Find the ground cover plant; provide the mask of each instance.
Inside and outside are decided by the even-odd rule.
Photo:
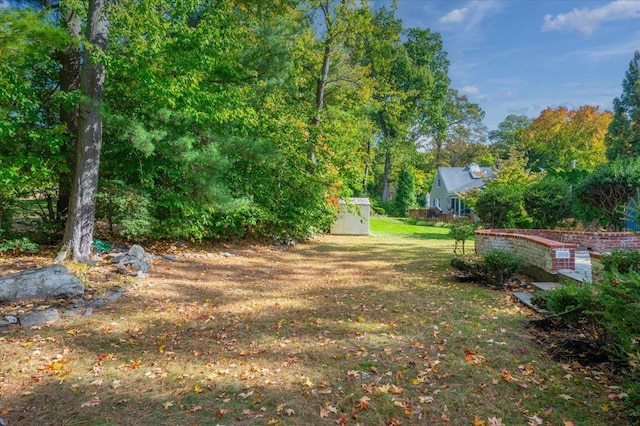
[[[532,339],[524,326],[535,314],[515,303],[508,293],[454,280],[449,267],[454,245],[446,227],[417,226],[401,219],[372,218],[372,236],[328,236],[296,246],[240,245],[180,248],[172,251],[177,260],[156,260],[148,276],[119,300],[87,316],[71,317],[37,329],[0,328],[0,416],[9,426],[41,424],[88,425],[278,425],[401,425],[427,424],[482,425],[580,425],[629,424],[618,398],[620,384],[603,369],[551,360]],[[48,258],[0,257],[1,274],[47,262]],[[82,271],[93,291],[100,292],[99,265]],[[116,276],[103,276],[107,286],[126,284]],[[28,309],[27,303],[9,309]]]

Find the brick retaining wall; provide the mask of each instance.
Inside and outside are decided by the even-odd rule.
[[[596,251],[607,252],[613,249],[629,249],[640,250],[640,236],[632,232],[598,232],[576,231],[567,231],[536,229],[495,229],[486,231],[494,231],[506,234],[515,234],[536,236],[563,243],[569,243],[577,245],[578,249],[587,250],[587,249]]]
[[[525,232],[521,233],[514,230],[488,229],[490,230],[476,230],[475,235],[475,243],[476,251],[481,254],[493,249],[501,249],[511,251],[523,258],[525,262],[551,274],[557,274],[559,270],[566,269],[575,270],[575,256],[576,244],[556,241],[536,235],[529,235]]]

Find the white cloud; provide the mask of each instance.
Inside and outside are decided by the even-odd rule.
[[[467,13],[470,10],[466,7],[461,9],[456,9],[450,12],[444,16],[439,19],[440,23],[448,24],[449,23],[456,23],[463,22]]]
[[[587,8],[579,9],[574,9],[570,12],[553,16],[549,14],[545,15],[542,31],[550,31],[564,29],[574,30],[586,35],[591,34],[602,22],[615,20],[626,19],[640,18],[640,1],[634,0],[617,0],[603,6],[591,9]]]
[[[466,30],[470,30],[477,26],[490,12],[500,9],[502,6],[501,2],[497,0],[473,0],[466,3],[465,7],[452,10],[448,13],[439,19],[439,23],[447,25],[452,24],[459,24],[466,23]]]
[[[465,86],[460,89],[459,88],[459,93],[463,95],[477,95],[480,93],[480,89],[476,87],[472,86]]]

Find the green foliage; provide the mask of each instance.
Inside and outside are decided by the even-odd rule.
[[[487,275],[487,279],[492,286],[497,287],[502,287],[508,279],[512,278],[518,270],[523,265],[523,259],[517,255],[509,251],[498,249],[493,249],[483,254],[482,259]]]
[[[555,315],[562,315],[565,320],[574,321],[580,318],[588,312],[589,312],[595,307],[594,287],[587,284],[580,284],[568,283],[547,292],[546,301],[546,306],[539,306],[546,309],[551,313]]]
[[[625,274],[632,272],[640,272],[640,252],[635,250],[615,249],[608,254],[602,255],[601,260],[605,272]]]
[[[561,220],[570,216],[571,212],[571,197],[567,183],[558,177],[546,176],[541,180],[533,183],[524,190],[523,197],[524,207],[527,212],[528,216],[532,218],[532,223],[534,228],[542,228],[553,229]]]
[[[605,221],[609,230],[618,231],[624,229],[625,221],[625,207],[631,198],[637,196],[640,185],[640,159],[636,158],[616,160],[600,166],[576,188],[576,193],[581,202],[591,206],[599,211],[601,216]]]
[[[518,189],[509,186],[487,185],[477,196],[475,200],[475,213],[486,227],[491,228],[504,228],[527,227],[527,219],[526,214],[523,209],[523,194]]]
[[[405,166],[401,171],[398,178],[397,188],[395,200],[396,210],[400,217],[407,217],[409,209],[415,206],[416,193],[415,178],[412,171],[409,167]]]
[[[34,243],[26,237],[21,238],[4,240],[0,242],[0,253],[4,253],[11,252],[15,254],[18,253],[22,253],[26,252],[33,253],[37,252],[40,248],[38,244]]]
[[[605,142],[607,146],[606,151],[607,158],[611,160],[622,158],[636,158],[640,153],[640,98],[638,94],[640,90],[640,51],[636,51],[623,80],[622,85],[623,90],[621,96],[614,99],[613,103],[614,109],[614,116],[609,126]]]
[[[454,253],[458,254],[457,253],[458,244],[460,241],[462,248],[462,254],[465,255],[465,242],[473,236],[475,231],[477,228],[477,224],[474,222],[461,220],[454,222],[449,225],[449,235],[454,239],[455,243]]]
[[[140,239],[152,235],[154,219],[151,213],[152,203],[147,194],[129,187],[121,181],[113,181],[104,184],[100,192],[96,196],[96,218],[107,220],[111,233],[116,232],[120,235],[130,240]]]
[[[485,253],[481,257],[475,256],[457,256],[451,260],[451,265],[465,273],[469,274],[475,279],[485,283],[491,287],[499,289],[504,288],[507,284],[508,280],[512,278],[523,264],[523,259],[514,253],[496,248]]]

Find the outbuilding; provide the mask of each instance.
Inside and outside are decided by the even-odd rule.
[[[370,235],[370,219],[371,205],[368,198],[351,198],[346,201],[341,199],[339,201],[339,208],[336,220],[330,229],[330,233],[336,235]]]

